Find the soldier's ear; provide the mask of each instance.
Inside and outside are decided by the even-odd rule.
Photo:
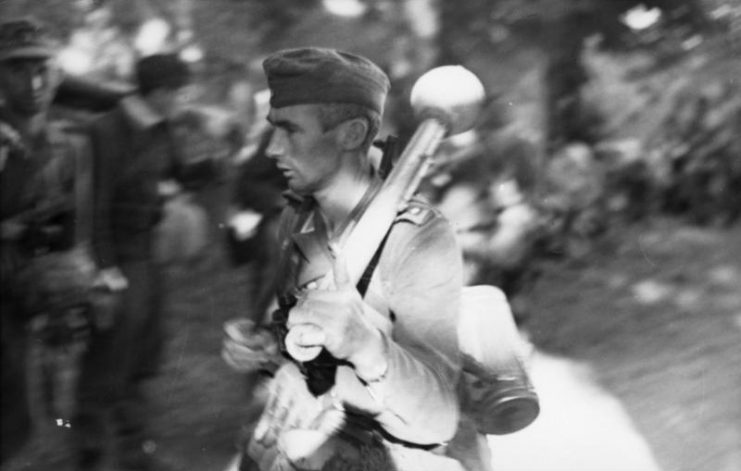
[[[339,143],[342,149],[348,151],[354,150],[362,146],[365,141],[369,128],[367,120],[359,117],[357,118],[353,118],[343,122],[338,129],[339,133],[338,132]]]

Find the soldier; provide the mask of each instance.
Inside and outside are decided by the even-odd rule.
[[[274,317],[278,332],[290,330],[300,346],[321,346],[325,351],[309,363],[284,362],[275,373],[265,411],[255,427],[241,469],[280,469],[286,465],[300,469],[463,469],[486,469],[473,426],[462,425],[457,390],[460,371],[457,331],[461,286],[461,255],[449,224],[425,202],[415,201],[400,213],[358,287],[346,282],[345,256],[328,249],[380,184],[367,155],[378,129],[389,85],[387,76],[372,62],[353,54],[329,49],[307,48],[281,51],[265,59],[264,68],[272,94],[268,119],[275,129],[267,150],[288,180],[289,204],[283,215],[280,236],[282,250],[279,291],[282,308]],[[235,367],[247,369],[255,367],[254,351],[227,338],[224,347],[225,359]],[[333,283],[326,279],[307,290],[301,287],[307,278],[333,271]]]
[[[31,427],[28,392],[26,388],[27,323],[36,312],[28,302],[30,294],[37,289],[36,280],[20,277],[38,255],[69,248],[73,237],[74,185],[76,147],[61,127],[51,124],[48,118],[50,106],[62,77],[62,72],[55,60],[56,50],[55,43],[42,25],[32,18],[3,21],[0,25],[0,177],[2,231],[2,262],[0,277],[2,285],[2,455],[0,461],[4,461],[18,451],[30,435]]]
[[[122,468],[140,471],[158,468],[152,453],[156,447],[146,429],[146,402],[143,391],[143,381],[156,373],[164,340],[162,307],[164,303],[160,268],[154,260],[155,227],[161,218],[164,196],[170,193],[178,172],[169,120],[178,109],[180,93],[189,80],[188,67],[174,54],[157,54],[139,59],[136,68],[138,92],[123,99],[116,108],[91,123],[90,134],[94,163],[94,199],[93,250],[100,272],[98,283],[121,293],[120,307],[113,328],[93,335],[82,362],[78,388],[78,411],[73,426],[80,470],[101,470],[112,432]]]

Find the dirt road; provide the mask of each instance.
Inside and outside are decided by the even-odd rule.
[[[543,397],[543,420],[515,435],[491,438],[497,471],[741,471],[741,225],[731,230],[693,228],[662,219],[647,227],[632,228],[599,245],[584,260],[548,264],[533,294],[534,314],[528,330],[537,351],[532,370]],[[151,385],[158,454],[175,468],[185,471],[222,471],[234,451],[234,445],[246,407],[244,379],[231,372],[219,358],[221,324],[244,310],[247,277],[221,265],[221,269],[180,275],[172,279],[173,301],[168,311],[171,338],[163,374]],[[70,429],[49,418],[39,420],[37,437],[20,458],[2,469],[9,471],[72,471],[67,441]]]

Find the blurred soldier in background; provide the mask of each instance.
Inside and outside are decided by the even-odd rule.
[[[236,266],[246,265],[250,275],[248,298],[250,310],[249,317],[258,325],[265,321],[271,304],[275,298],[278,251],[277,231],[280,214],[285,205],[284,193],[287,189],[287,180],[274,162],[266,153],[273,131],[266,119],[269,109],[270,89],[264,88],[252,95],[249,117],[250,124],[244,146],[236,161],[237,166],[228,211],[227,245],[232,264]],[[260,60],[258,84],[265,81]]]
[[[502,289],[512,305],[514,315],[520,324],[525,320],[527,308],[522,291],[533,282],[535,271],[533,262],[539,236],[541,232],[542,217],[536,204],[536,194],[538,183],[538,152],[536,146],[516,128],[508,104],[500,97],[492,97],[476,128],[468,134],[448,140],[441,154],[440,163],[427,179],[423,190],[436,204],[453,225],[464,254],[464,284],[469,285],[493,285]]]
[[[275,285],[278,255],[278,223],[280,214],[285,205],[283,193],[287,188],[286,179],[273,160],[265,154],[273,134],[272,129],[266,129],[259,138],[259,145],[249,159],[240,165],[239,172],[234,185],[228,242],[233,264],[253,263],[253,279],[250,284],[251,290],[249,297],[252,318],[257,324],[261,324],[269,307],[275,296]]]
[[[211,128],[211,116],[205,109],[189,106],[176,115],[171,122],[179,161],[179,182],[182,189],[165,198],[163,220],[158,224],[156,251],[158,262],[169,266],[192,269],[206,261],[207,248],[215,246],[212,242],[219,242],[223,225],[226,194],[226,161],[236,149],[236,143],[232,147],[227,134],[216,134]],[[223,119],[219,132],[225,133],[232,126]]]
[[[618,183],[616,178],[609,184],[606,178],[607,174],[604,162],[598,160],[593,149],[584,143],[575,142],[565,145],[551,155],[545,167],[544,189],[547,196],[542,203],[542,208],[548,219],[546,226],[547,234],[542,248],[544,253],[551,256],[566,256],[572,258],[581,258],[588,254],[595,238],[607,229],[607,199],[606,188],[613,183]],[[640,177],[637,171],[633,176],[638,182]]]
[[[147,411],[142,382],[156,373],[163,347],[163,295],[160,270],[154,260],[155,227],[162,217],[163,198],[176,190],[177,162],[169,120],[178,109],[180,93],[189,80],[189,69],[175,54],[158,54],[139,59],[136,68],[138,93],[124,98],[116,108],[91,124],[90,133],[94,159],[94,215],[93,248],[100,271],[99,282],[112,291],[121,291],[122,298],[113,329],[93,335],[81,366],[78,395],[78,414],[73,425],[80,470],[102,469],[111,433],[115,434],[114,444],[117,448],[121,468],[142,471],[160,467],[152,454],[157,446],[148,437],[146,427]],[[115,430],[107,430],[110,423]]]
[[[196,192],[202,189],[218,178],[219,169],[217,163],[220,159],[220,151],[215,138],[210,135],[207,128],[207,117],[197,109],[185,109],[173,118],[172,126],[179,150],[179,154],[185,165],[182,171],[181,179],[184,189]]]
[[[72,136],[70,129],[49,122],[49,109],[63,74],[55,61],[56,47],[41,24],[32,19],[3,21],[0,25],[0,178],[2,229],[2,261],[0,277],[2,296],[2,462],[17,452],[29,435],[31,424],[26,375],[28,321],[43,313],[56,312],[63,303],[82,301],[66,299],[71,290],[79,294],[92,284],[94,268],[90,259],[85,259],[83,251],[66,259],[61,253],[70,253],[83,221],[88,218],[77,205],[76,191],[81,190],[75,180],[83,149],[81,135]],[[52,262],[44,268],[45,261],[62,262],[54,267]]]

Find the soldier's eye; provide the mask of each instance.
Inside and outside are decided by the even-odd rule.
[[[19,74],[23,72],[26,68],[25,62],[20,60],[10,60],[6,62],[7,66],[7,67],[12,73]]]

